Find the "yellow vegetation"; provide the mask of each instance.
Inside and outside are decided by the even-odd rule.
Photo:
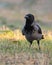
[[[0,39],[6,39],[14,41],[21,40],[25,40],[25,37],[22,35],[21,31],[17,29],[18,30],[13,31],[9,30],[10,31],[5,31],[1,33],[0,34]]]
[[[44,38],[48,40],[52,40],[52,31],[48,31],[44,33]]]
[[[24,37],[19,29],[13,31],[11,30],[5,31],[1,33],[0,34],[0,41],[2,39],[6,39],[14,41],[23,40],[25,40],[25,35]],[[44,37],[45,39],[49,39],[52,40],[52,32],[48,31],[47,33],[44,33]]]

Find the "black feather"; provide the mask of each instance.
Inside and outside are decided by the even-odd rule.
[[[39,29],[38,28],[38,33],[42,34],[42,31],[39,25],[37,25]]]
[[[43,39],[42,31],[38,23],[35,23],[34,16],[32,14],[28,14],[25,17],[26,18],[26,22],[24,27],[22,31],[22,34],[25,35],[26,39],[30,42],[30,47],[32,43],[34,40],[37,40],[38,42],[37,42],[40,50],[39,41],[42,39]],[[34,24],[33,24],[34,23]],[[32,24],[33,24],[33,25]]]

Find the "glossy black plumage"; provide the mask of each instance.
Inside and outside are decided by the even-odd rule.
[[[42,31],[39,25],[35,20],[33,15],[32,14],[28,14],[25,16],[26,22],[23,29],[22,30],[22,34],[25,35],[26,39],[30,42],[30,46],[31,46],[33,41],[36,40],[37,40],[37,42],[40,50],[39,42],[41,39],[45,39],[44,38],[42,34]]]

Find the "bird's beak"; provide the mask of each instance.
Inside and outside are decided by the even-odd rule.
[[[24,18],[28,19],[30,17],[26,16]]]

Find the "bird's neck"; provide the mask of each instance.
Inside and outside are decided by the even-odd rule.
[[[27,32],[31,32],[33,30],[33,26],[25,24],[27,25],[25,25],[25,29]]]

